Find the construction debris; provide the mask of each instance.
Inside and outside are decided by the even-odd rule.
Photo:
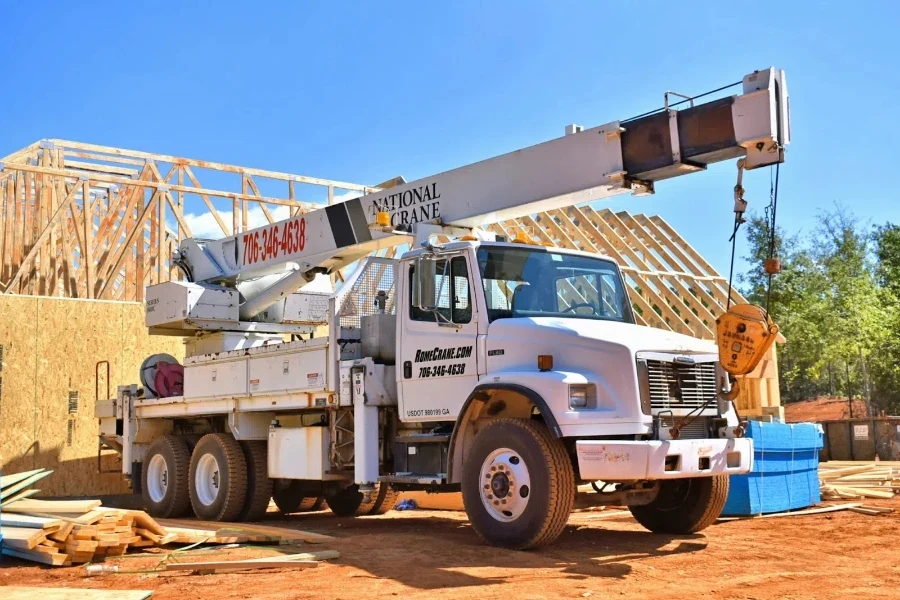
[[[3,554],[52,566],[60,566],[100,561],[107,557],[122,556],[128,549],[181,544],[280,543],[284,541],[320,543],[334,539],[330,536],[275,527],[244,524],[236,525],[184,520],[165,522],[172,527],[165,527],[142,511],[115,509],[101,506],[100,500],[53,501],[29,499],[21,494],[36,491],[28,488],[52,472],[44,470],[39,470],[0,477],[0,490],[5,503],[0,518]]]
[[[900,462],[869,462],[847,461],[831,461],[819,464],[819,477],[822,500],[857,499],[861,498],[878,499],[892,499],[900,488]]]
[[[205,538],[207,542],[213,544],[246,543],[252,542],[259,543],[277,543],[281,541],[300,541],[312,544],[326,543],[335,539],[331,536],[279,527],[245,523],[237,524],[227,524],[206,521],[179,519],[160,519],[159,524],[165,527],[167,531],[178,533],[178,543],[195,543]]]

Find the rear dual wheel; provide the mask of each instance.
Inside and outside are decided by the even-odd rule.
[[[321,510],[324,503],[324,498],[316,496],[310,496],[308,491],[301,481],[280,479],[276,481],[273,487],[272,497],[277,507],[282,513],[287,514],[315,511]]]
[[[268,476],[267,441],[245,441],[240,443],[244,456],[247,468],[247,495],[240,516],[240,521],[257,521],[264,517],[268,509],[269,503],[272,497],[272,481]]]
[[[375,515],[384,514],[393,509],[397,502],[398,496],[397,492],[388,484],[381,483],[376,485],[375,491],[366,495],[361,492],[358,485],[354,484],[345,488],[336,494],[325,499],[329,509],[336,515],[341,517]]]
[[[202,436],[193,434],[163,436],[152,443],[145,458],[142,473],[142,496],[149,513],[157,518],[177,518],[192,511],[201,519],[217,521],[256,521],[264,516],[272,493],[267,471],[267,446],[265,441],[253,441],[237,442],[230,434],[214,433]]]
[[[202,519],[216,521],[230,521],[238,519],[244,510],[248,489],[248,475],[247,462],[240,444],[230,435],[222,433],[212,433],[204,436],[199,440],[192,454],[189,475],[191,504],[196,515]]]
[[[169,435],[156,439],[150,446],[142,467],[142,496],[144,503],[151,515],[161,518],[175,518],[183,516],[190,510],[190,498],[188,482],[188,475],[190,463],[190,451],[184,437]]]

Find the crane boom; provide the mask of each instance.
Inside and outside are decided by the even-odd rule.
[[[616,121],[586,130],[572,126],[563,137],[384,190],[215,241],[184,240],[179,251],[180,261],[194,282],[238,282],[284,272],[286,264],[293,263],[308,280],[312,271],[329,272],[380,248],[409,240],[396,232],[412,233],[415,227],[423,224],[467,228],[475,228],[499,221],[627,193],[653,193],[655,182],[705,169],[708,164],[744,156],[744,168],[750,169],[782,162],[789,139],[789,111],[784,72],[770,68],[744,76],[742,93],[700,104],[677,110],[668,105],[662,110],[627,121]],[[379,211],[390,213],[390,228],[374,226]],[[281,286],[296,289],[304,282],[298,279],[298,286],[287,280]]]

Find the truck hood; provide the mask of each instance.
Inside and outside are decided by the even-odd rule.
[[[489,339],[493,342],[503,339],[512,341],[516,339],[538,341],[543,345],[596,346],[594,342],[603,342],[628,348],[632,354],[641,351],[693,354],[717,354],[718,349],[715,343],[676,333],[646,326],[610,321],[573,318],[540,317],[538,318],[512,318],[495,320],[489,327]]]

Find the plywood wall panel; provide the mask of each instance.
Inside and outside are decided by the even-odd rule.
[[[3,347],[2,365],[0,369],[2,388],[0,392],[0,464],[5,472],[25,471],[34,469],[33,445],[35,424],[35,403],[36,345],[37,299],[33,297],[9,296],[0,301],[0,343]]]
[[[97,474],[97,425],[94,417],[95,367],[98,361],[110,361],[110,388],[114,395],[116,386],[137,382],[139,365],[147,355],[165,351],[180,359],[184,356],[181,339],[148,336],[143,320],[143,306],[135,303],[66,299],[0,296],[0,344],[10,344],[15,352],[8,354],[10,366],[4,368],[4,402],[0,407],[0,462],[5,472],[44,467],[56,471],[41,483],[42,496],[92,496],[128,492],[121,474]],[[77,394],[77,404],[70,405],[70,394]],[[101,380],[101,398],[106,392],[105,383]]]

